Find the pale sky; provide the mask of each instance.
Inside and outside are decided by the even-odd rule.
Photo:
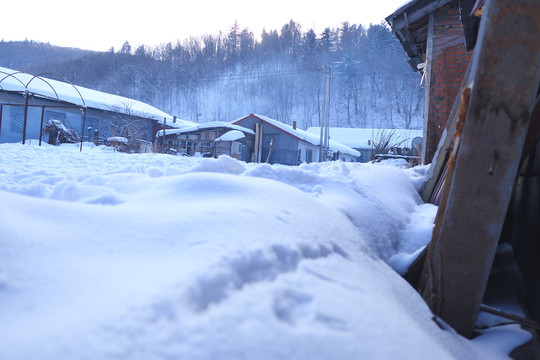
[[[313,28],[318,35],[326,27],[338,27],[342,22],[347,21],[352,24],[378,24],[408,0],[377,0],[373,1],[359,0],[332,0],[322,3],[304,0],[272,0],[268,1],[240,0],[194,0],[190,1],[158,0],[98,0],[84,1],[62,0],[25,0],[23,1],[6,1],[1,5],[0,36],[4,41],[29,40],[48,42],[55,45],[105,51],[113,47],[118,50],[127,39],[134,48],[142,44],[152,46],[184,39],[205,34],[216,34],[220,31],[227,33],[236,20],[241,29],[248,28],[259,38],[263,28],[270,30],[278,30],[291,19],[300,24],[303,31]]]

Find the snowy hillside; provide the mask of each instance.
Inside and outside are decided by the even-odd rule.
[[[211,34],[153,47],[141,45],[135,49],[126,41],[122,48],[101,53],[73,54],[76,60],[69,61],[65,56],[59,56],[56,61],[40,62],[41,56],[34,56],[29,66],[15,69],[35,74],[47,72],[60,75],[81,86],[142,101],[179,118],[200,123],[211,121],[228,121],[250,113],[259,113],[289,125],[295,120],[299,129],[320,125],[321,100],[326,87],[326,68],[331,71],[329,122],[332,127],[405,128],[417,129],[422,127],[424,95],[420,85],[421,76],[404,61],[405,51],[385,24],[362,25],[345,22],[337,27],[327,27],[322,33],[318,33],[291,20],[278,30],[267,29],[261,34],[255,34],[247,28],[242,29],[235,23],[228,33]],[[48,53],[49,47],[45,45],[40,49],[36,43],[0,43],[0,65],[22,64],[25,57],[18,48],[27,48],[26,53]]]
[[[86,144],[82,153],[73,144],[60,147],[11,144],[0,144],[0,359],[394,359],[504,359],[512,348],[528,339],[516,329],[512,336],[498,337],[497,329],[469,342],[450,329],[440,330],[420,296],[396,273],[406,268],[412,254],[420,250],[429,239],[436,207],[422,203],[415,187],[421,185],[423,168],[405,170],[387,165],[332,162],[294,167],[247,164],[229,158],[201,159],[154,154],[126,155]]]

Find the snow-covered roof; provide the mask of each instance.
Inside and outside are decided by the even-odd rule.
[[[329,127],[329,134],[331,139],[339,142],[353,148],[366,149],[372,147],[373,142],[378,142],[382,136],[392,136],[392,140],[391,143],[398,144],[402,147],[411,148],[411,143],[414,138],[423,136],[423,130],[399,129],[371,129],[349,128]],[[313,134],[320,134],[320,127],[310,127],[307,131]]]
[[[107,141],[114,142],[123,143],[127,144],[128,143],[128,139],[124,137],[114,136],[116,137],[111,137],[107,138]]]
[[[237,130],[246,133],[254,135],[253,131],[244,127],[227,122],[219,121],[210,122],[198,124],[194,124],[193,126],[187,127],[180,129],[166,129],[165,132],[166,135],[179,134],[192,132],[201,130],[205,129],[216,128],[227,128],[233,130]],[[163,131],[161,130],[157,132],[156,136],[163,136]]]
[[[233,121],[233,125],[234,124],[251,116],[256,117],[265,122],[301,140],[314,145],[320,146],[320,136],[315,134],[314,133],[299,129],[295,129],[291,126],[265,116],[256,114],[252,114],[247,117],[244,117]],[[360,156],[360,153],[352,148],[344,144],[333,139],[330,139],[329,144],[329,148],[333,151],[337,151],[355,156]]]
[[[51,79],[45,76],[55,76],[52,74],[45,74],[42,76],[37,76],[2,67],[0,67],[0,91],[24,92],[25,89],[39,97],[52,99],[90,108],[133,115],[155,120],[162,125],[166,117],[168,126],[179,128],[189,126],[193,126],[195,123],[189,121],[177,119],[175,124],[172,116],[144,102],[79,86],[73,85],[68,82]]]
[[[237,130],[230,130],[221,136],[215,139],[216,142],[225,141],[235,141],[240,139],[245,138],[245,134],[241,131]]]

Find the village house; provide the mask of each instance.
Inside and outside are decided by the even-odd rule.
[[[403,129],[373,129],[351,128],[329,127],[329,135],[331,139],[356,150],[360,152],[357,162],[366,162],[376,159],[376,156],[397,157],[403,158],[409,160],[417,160],[421,152],[423,130]],[[314,134],[320,134],[321,127],[311,127],[306,130]]]
[[[242,161],[246,161],[250,160],[247,149],[252,148],[255,134],[252,130],[240,126],[225,122],[219,121],[204,123],[180,129],[159,130],[156,134],[156,143],[158,147],[169,153],[181,155],[192,156],[198,155],[206,157],[217,157],[220,155],[227,155]]]
[[[321,141],[319,136],[307,131],[297,129],[295,123],[291,126],[265,116],[253,114],[234,121],[232,123],[255,131],[255,140],[252,147],[248,147],[247,152],[253,155],[251,161],[256,162],[267,162],[273,164],[296,165],[303,163],[319,162],[321,152]],[[360,156],[359,152],[334,140],[330,140],[326,159],[331,160],[339,160],[349,162],[355,161]]]
[[[155,133],[166,123],[167,127],[180,128],[194,125],[194,123],[178,119],[148,104],[135,100],[74,85],[64,79],[60,81],[42,76],[36,76],[0,67],[0,143],[34,140],[49,142],[49,137],[45,129],[51,119],[58,125],[71,130],[80,140],[102,142],[112,137],[117,139],[121,137],[125,138],[133,151],[142,144],[151,144]],[[144,146],[146,152],[149,146]]]

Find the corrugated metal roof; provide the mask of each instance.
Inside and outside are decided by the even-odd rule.
[[[67,82],[51,79],[44,76],[37,76],[2,67],[0,67],[0,91],[4,91],[24,93],[26,89],[35,96],[59,101],[90,108],[127,114],[155,120],[159,123],[163,124],[163,120],[167,118],[167,125],[178,128],[196,125],[193,122],[179,119],[174,124],[172,116],[144,102],[79,86],[73,85]]]
[[[193,132],[205,129],[218,128],[227,128],[233,130],[238,130],[249,134],[256,135],[253,131],[244,127],[227,122],[219,121],[213,121],[215,122],[210,122],[198,124],[180,129],[166,129],[165,131],[166,135],[179,134]],[[163,131],[161,130],[157,132],[156,136],[163,136]]]

